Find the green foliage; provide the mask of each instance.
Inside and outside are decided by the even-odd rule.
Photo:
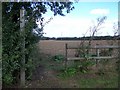
[[[3,81],[6,83],[4,84],[10,85],[13,81],[13,77],[11,73],[6,73],[3,78]]]
[[[83,61],[75,61],[73,66],[69,67],[65,68],[67,69],[62,69],[62,73],[61,73],[57,76],[64,78],[70,77],[75,75],[77,72],[86,73],[89,71],[89,67],[93,66],[95,63],[95,62],[89,60],[85,60]]]
[[[88,67],[93,65],[94,63],[90,61],[85,61],[87,62],[84,61],[79,63],[77,62],[74,66],[70,67],[67,68],[62,70],[62,74],[61,72],[58,76],[63,77],[64,78],[73,76],[78,72],[87,73],[88,71]]]
[[[57,76],[64,78],[65,78],[73,76],[77,73],[77,69],[73,67],[68,67],[70,68],[65,68],[67,69],[63,70],[64,71]]]
[[[77,64],[75,66],[77,70],[83,73],[87,73],[89,71],[89,67],[93,66],[95,63],[95,62],[89,60],[85,60],[83,61],[77,62]]]
[[[96,63],[88,58],[93,56],[92,54],[89,53],[90,49],[90,46],[85,44],[85,40],[83,41],[82,41],[79,47],[77,48],[79,49],[76,49],[77,56],[80,57],[84,58],[84,60],[82,61],[77,62],[76,69],[77,67],[77,70],[83,73],[87,73],[89,71],[89,67],[93,66],[93,65]],[[95,56],[96,56],[95,54],[94,57]]]
[[[109,75],[98,75],[95,77],[96,76],[92,76],[92,73],[90,76],[86,77],[82,76],[84,77],[77,79],[78,83],[79,84],[81,88],[117,88],[118,86],[118,74],[116,73],[111,72]]]
[[[26,75],[26,79],[29,80],[31,79],[32,73],[34,69],[34,66],[32,58],[31,60],[30,58],[26,64],[26,72],[27,70]]]
[[[68,14],[73,8],[72,3],[73,2],[59,2],[61,3],[53,2],[21,2],[17,3],[13,2],[3,2],[2,5],[2,43],[2,68],[3,74],[2,76],[3,80],[3,84],[13,84],[14,81],[17,81],[17,77],[20,75],[21,59],[22,55],[25,54],[25,58],[26,76],[27,79],[30,79],[32,73],[33,67],[35,67],[34,62],[36,62],[32,52],[35,50],[39,50],[34,48],[35,45],[41,38],[43,34],[42,29],[43,31],[43,26],[44,26],[42,22],[43,22],[44,18],[42,15],[46,13],[48,8],[49,9],[53,12],[54,15],[59,15],[64,16],[62,10],[66,8]],[[26,21],[24,30],[25,36],[22,34],[20,34],[20,9],[23,8],[26,10],[25,21]],[[23,54],[21,48],[23,42],[21,38],[25,37],[25,51]],[[41,27],[41,28],[38,29],[38,25],[36,23],[39,19]],[[39,33],[34,33],[33,30],[34,29]]]
[[[76,71],[76,69],[74,68],[67,68],[64,72],[67,76],[71,76],[75,75]]]
[[[60,62],[64,60],[66,58],[62,55],[55,55],[54,57],[53,55],[53,60],[57,62]]]

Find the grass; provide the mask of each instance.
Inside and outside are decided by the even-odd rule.
[[[68,82],[69,80],[74,81],[77,83],[71,82],[69,83],[76,84],[77,84],[77,87],[80,88],[117,88],[118,86],[118,74],[117,73],[109,72],[105,73],[104,75],[100,75],[96,74],[95,73],[93,70],[92,72],[82,73],[80,72],[73,76],[69,77],[64,77],[66,76],[63,77],[62,75],[57,78],[63,79],[61,80],[64,82]]]
[[[91,78],[82,78],[78,80],[78,82],[81,88],[115,88],[119,86],[117,86],[118,84],[117,85],[118,76],[116,75],[112,77],[109,77],[105,75],[104,76],[100,76]],[[112,76],[111,74],[110,76]]]
[[[102,65],[102,67],[98,69],[101,69],[101,70],[98,70],[96,71],[98,72],[91,70],[86,73],[83,73],[79,72],[75,75],[71,77],[67,77],[66,79],[65,75],[63,78],[62,74],[59,78],[60,78],[65,81],[70,80],[68,79],[72,79],[75,80],[77,85],[79,86],[77,87],[84,88],[117,88],[118,86],[118,74],[116,70],[115,70],[116,68],[112,62],[113,66],[112,67],[110,62],[107,63],[109,64],[108,66],[106,62],[107,67]],[[102,69],[102,72],[104,72],[104,73],[100,75],[96,73],[100,73],[101,71]]]
[[[70,75],[66,76],[68,75],[64,76],[63,73],[64,67],[63,62],[57,62],[51,59],[53,58],[50,56],[45,55],[47,56],[41,60],[40,63],[42,65],[45,67],[45,70],[50,71],[52,70],[54,73],[54,78],[57,78],[58,81],[61,86],[61,87],[66,88],[64,87],[70,88],[74,88],[74,86],[77,88],[117,88],[118,86],[117,87],[118,83],[118,75],[116,71],[115,70],[115,65],[114,67],[110,66],[114,64],[112,62],[111,64],[107,66],[107,71],[105,70],[104,69],[104,74],[102,75],[96,74],[96,71],[92,70],[91,70],[86,73],[78,72],[74,75],[68,76]],[[105,67],[103,67],[103,65],[102,64],[102,68],[105,68],[106,68],[106,64]],[[49,80],[48,81],[50,84]],[[99,72],[98,70],[97,72]]]

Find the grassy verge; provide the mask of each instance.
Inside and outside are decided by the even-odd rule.
[[[118,87],[117,84],[118,86],[117,82],[118,84],[117,80],[118,82],[118,76],[116,74],[110,73],[112,74],[108,76],[108,75],[99,76],[91,78],[87,77],[89,78],[84,78],[84,77],[77,80],[77,81],[79,84],[81,88],[114,88]]]

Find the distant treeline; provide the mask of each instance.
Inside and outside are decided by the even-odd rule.
[[[43,40],[88,40],[92,37],[57,37],[59,38],[51,37],[53,38],[48,37],[44,37],[40,39]],[[94,35],[93,40],[116,40],[114,39],[120,40],[120,36],[95,36]]]

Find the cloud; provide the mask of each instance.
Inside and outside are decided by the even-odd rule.
[[[48,36],[53,37],[51,36],[58,37],[69,37],[69,36],[73,37],[78,36],[78,37],[83,36],[84,33],[86,33],[86,31],[89,27],[91,23],[91,20],[86,18],[87,19],[77,18],[63,17],[56,17],[47,25],[46,26],[44,29],[44,32],[47,34],[44,36]]]
[[[90,35],[90,31],[89,30],[90,26],[93,26],[92,20],[89,18],[79,18],[63,17],[57,16],[52,19],[54,20],[50,20],[52,21],[44,27],[44,32],[47,33],[43,35],[49,37],[82,37],[84,33],[85,34],[87,32],[86,36],[89,36]],[[99,32],[95,35],[108,35],[108,33],[111,35],[113,35],[113,28],[112,30],[113,26],[113,22],[118,21],[114,19],[114,20],[109,19],[111,20],[106,19],[108,20],[106,21],[105,22],[101,27],[105,27],[98,31]],[[93,19],[94,23],[96,20],[97,19]]]
[[[106,15],[110,13],[109,9],[94,9],[90,11],[90,14],[101,15]]]

